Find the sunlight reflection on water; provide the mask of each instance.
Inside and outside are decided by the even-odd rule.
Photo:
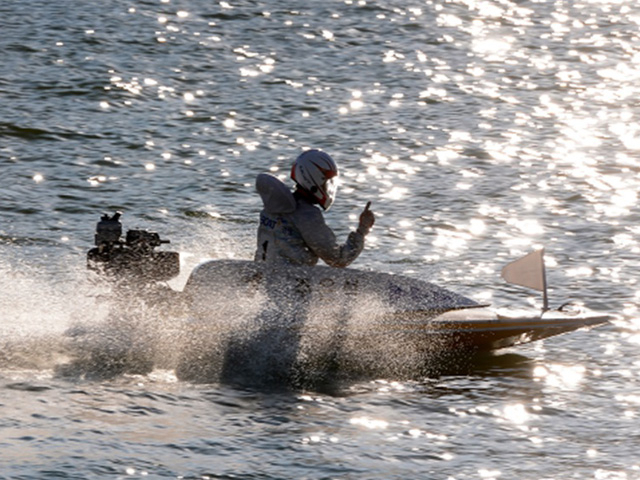
[[[416,384],[380,381],[344,398],[311,397],[262,417],[267,400],[209,386],[201,391],[177,381],[182,398],[163,392],[154,401],[152,386],[122,395],[129,385],[74,384],[98,406],[88,410],[101,421],[81,432],[90,447],[110,445],[112,472],[170,477],[252,476],[251,471],[189,470],[195,465],[257,465],[272,477],[357,475],[363,470],[400,477],[503,478],[637,478],[639,470],[632,441],[639,412],[637,390],[639,375],[638,211],[640,130],[640,39],[638,6],[623,1],[527,2],[457,0],[409,5],[405,2],[343,1],[292,5],[280,2],[211,2],[166,0],[130,5],[107,1],[55,10],[66,2],[8,3],[2,43],[7,62],[0,79],[5,105],[0,131],[6,141],[0,148],[2,212],[0,270],[10,286],[3,286],[3,334],[63,331],[75,316],[100,316],[102,311],[59,284],[61,277],[78,277],[96,218],[102,209],[123,208],[131,220],[167,232],[187,269],[206,258],[251,258],[260,203],[253,187],[256,174],[271,170],[287,181],[290,163],[302,147],[325,147],[339,161],[343,180],[335,206],[325,217],[342,239],[355,226],[363,204],[372,199],[378,222],[356,267],[405,273],[468,292],[473,298],[511,306],[538,302],[537,295],[508,288],[498,277],[503,263],[544,245],[554,307],[572,297],[625,318],[598,331],[581,332],[522,350],[532,364],[489,368],[470,376]],[[3,371],[12,380],[55,383],[31,398],[22,391],[13,404],[27,418],[15,437],[27,437],[34,424],[70,432],[67,446],[81,447],[69,419],[86,419],[70,391],[47,376]],[[7,442],[5,452],[42,455],[50,444],[43,440]],[[121,405],[138,396],[158,410],[100,411],[100,404]],[[142,432],[177,431],[175,445],[149,434],[140,451],[131,452]],[[118,444],[117,437],[102,434],[111,417],[132,441]],[[143,459],[151,452],[168,465],[131,463],[131,454]],[[64,424],[55,424],[54,405],[65,405]],[[5,473],[38,477],[37,470]],[[207,395],[224,397],[222,410]],[[62,388],[64,399],[50,398]]]
[[[581,365],[571,365],[567,366],[563,365],[553,364],[554,365],[537,366],[534,370],[534,376],[536,380],[543,380],[548,387],[564,389],[575,389],[579,387],[586,373],[586,368]]]

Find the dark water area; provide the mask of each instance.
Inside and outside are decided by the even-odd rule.
[[[640,323],[638,316],[640,145],[640,8],[631,1],[430,1],[226,2],[184,1],[20,2],[11,0],[0,3],[0,479],[60,478],[428,479],[640,479],[638,420],[640,412]],[[621,315],[615,323],[589,331],[578,331],[475,360],[462,371],[420,376],[408,351],[388,336],[373,337],[378,354],[351,345],[353,360],[368,357],[369,372],[314,388],[268,389],[180,379],[174,369],[182,357],[205,366],[222,351],[206,330],[186,339],[182,325],[166,304],[112,303],[106,287],[85,269],[86,251],[92,246],[95,223],[103,212],[123,211],[125,227],[157,230],[181,256],[181,275],[168,284],[180,292],[192,267],[209,258],[252,259],[260,200],[253,187],[257,173],[269,172],[287,181],[291,162],[303,148],[325,148],[342,168],[338,198],[325,220],[344,239],[368,200],[378,218],[355,268],[401,274],[434,282],[481,302],[504,307],[541,306],[538,294],[502,282],[501,266],[532,250],[545,247],[551,306],[575,299],[592,309]],[[234,331],[253,305],[221,301],[221,331]],[[309,351],[322,349],[307,338]]]

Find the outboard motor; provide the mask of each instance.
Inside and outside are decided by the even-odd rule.
[[[179,253],[170,251],[154,251],[160,245],[170,243],[170,240],[162,240],[158,233],[145,230],[128,230],[124,239],[122,237],[121,211],[111,216],[104,214],[96,225],[95,240],[95,247],[90,250],[87,255],[87,265],[90,270],[94,270],[114,280],[143,285],[155,282],[167,281],[179,275]]]

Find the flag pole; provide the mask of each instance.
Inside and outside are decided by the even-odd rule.
[[[546,269],[544,259],[544,247],[542,250],[542,259],[541,266],[542,270],[543,288],[543,307],[542,309],[543,313],[549,310],[549,306],[547,288]]]

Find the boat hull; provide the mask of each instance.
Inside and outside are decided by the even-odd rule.
[[[196,268],[186,284],[184,292],[189,300],[193,317],[200,324],[210,324],[222,315],[226,318],[243,318],[245,322],[269,312],[270,319],[276,316],[288,320],[282,324],[292,326],[291,319],[296,319],[300,328],[327,336],[331,332],[351,336],[362,344],[392,341],[426,353],[447,350],[491,351],[536,341],[583,328],[590,328],[608,323],[613,316],[581,309],[568,311],[555,310],[544,312],[495,309],[425,281],[396,275],[350,269],[337,269],[323,266],[274,268],[261,263],[238,260],[216,260],[203,263]]]
[[[533,342],[580,329],[591,328],[609,323],[613,316],[589,311],[584,309],[570,312],[555,310],[545,312],[502,310],[486,307],[482,308],[458,310],[446,312],[436,317],[425,320],[416,315],[407,321],[394,321],[390,318],[385,324],[385,331],[401,331],[426,339],[437,345],[453,348],[462,348],[478,351],[492,351]]]

